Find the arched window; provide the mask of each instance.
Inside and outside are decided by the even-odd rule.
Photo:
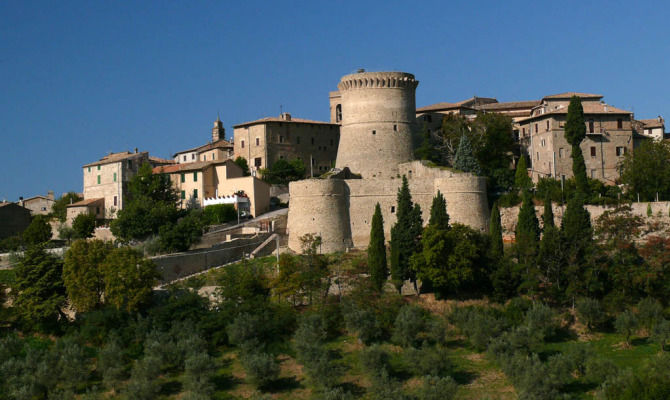
[[[342,119],[342,108],[341,104],[338,104],[336,107],[336,122],[340,122]]]

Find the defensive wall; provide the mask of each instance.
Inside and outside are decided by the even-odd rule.
[[[643,234],[661,234],[665,232],[670,225],[670,201],[661,201],[659,202],[642,202],[630,203],[632,214],[641,217],[646,225]],[[520,206],[515,206],[500,209],[502,227],[504,240],[510,242],[514,241],[516,225]],[[614,210],[617,206],[586,205],[585,207],[590,214],[592,226],[596,220],[600,216],[605,212]],[[555,224],[560,226],[566,206],[562,205],[552,204]],[[544,211],[544,206],[535,206],[536,215],[542,227],[542,215]],[[651,206],[652,216],[648,218],[647,211],[647,206]]]
[[[290,183],[291,199],[289,205],[288,229],[289,237],[289,249],[300,252],[300,237],[309,233],[322,236],[322,252],[326,253],[346,250],[350,248],[365,248],[369,242],[371,220],[376,204],[380,204],[384,221],[385,240],[390,240],[390,230],[396,219],[397,194],[402,182],[401,175],[385,179],[378,178],[366,179],[311,179]],[[454,172],[446,169],[428,167],[422,162],[417,161],[399,165],[399,169],[407,178],[413,201],[421,207],[424,224],[428,222],[432,200],[438,190],[444,195],[451,221],[466,224],[476,229],[487,230],[489,216],[486,194],[485,179],[471,174]]]
[[[242,259],[245,254],[249,254],[269,237],[272,233],[260,233],[252,238],[238,238],[221,244],[208,249],[195,250],[181,253],[152,257],[151,259],[156,265],[162,282],[169,282],[213,267],[222,265]]]

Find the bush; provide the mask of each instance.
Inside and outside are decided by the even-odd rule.
[[[640,325],[646,329],[647,334],[651,334],[656,323],[662,319],[663,319],[663,309],[661,304],[656,300],[650,297],[641,300],[638,304],[638,316]]]
[[[269,384],[277,379],[279,375],[280,369],[279,365],[273,355],[267,353],[253,352],[249,352],[241,355],[241,362],[247,373],[249,380],[255,385],[260,388],[265,387]]]
[[[104,386],[116,393],[117,393],[120,387],[121,382],[125,379],[125,363],[123,357],[122,348],[116,338],[112,338],[100,351],[97,361],[97,371],[102,375]]]
[[[404,347],[415,347],[421,344],[420,335],[426,328],[428,316],[427,312],[423,309],[417,306],[407,305],[400,309],[395,321],[392,338],[393,342]]]
[[[617,317],[615,321],[615,328],[618,333],[624,336],[626,345],[630,345],[630,338],[636,329],[638,324],[636,316],[630,310],[626,310]]]
[[[434,347],[429,346],[425,345],[420,349],[409,348],[404,351],[404,357],[412,372],[416,376],[430,375],[435,377],[442,376],[447,376],[454,369],[448,353],[446,349],[438,346]]]
[[[150,357],[146,357],[136,361],[132,369],[131,376],[126,388],[126,392],[130,398],[141,400],[151,400],[156,398],[159,392],[160,387],[157,379],[160,372],[160,360]]]
[[[592,357],[585,362],[585,379],[596,384],[601,384],[618,373],[618,369],[615,364],[610,361],[605,359]]]
[[[542,339],[549,338],[555,335],[558,325],[556,321],[555,314],[550,307],[541,303],[537,303],[527,312],[525,320],[526,324],[531,331],[532,332],[538,332],[542,338]]]
[[[95,229],[96,222],[96,218],[95,214],[83,213],[76,216],[72,223],[72,228],[74,232],[74,237],[76,238],[83,239],[92,237]]]
[[[473,306],[456,308],[449,316],[452,323],[466,336],[473,347],[479,351],[485,351],[491,339],[500,335],[506,327],[505,321],[501,318],[500,314],[493,309]]]
[[[194,244],[200,241],[203,231],[204,224],[201,210],[190,210],[187,215],[178,220],[176,224],[168,224],[164,225],[159,228],[159,237],[158,242],[162,251],[169,252],[179,252],[188,250]]]
[[[344,320],[348,332],[353,335],[357,335],[360,341],[366,345],[381,338],[383,332],[377,319],[374,310],[368,307],[361,307],[354,303],[345,301],[343,307]]]
[[[666,349],[666,344],[670,339],[670,321],[665,319],[661,319],[654,327],[652,334],[652,340],[661,345],[661,348],[664,352]]]
[[[207,225],[222,224],[228,222],[233,221],[237,219],[237,211],[233,204],[219,204],[217,205],[212,205],[206,206],[203,210],[203,222]]]
[[[605,319],[605,315],[602,309],[598,300],[589,298],[584,298],[577,301],[576,308],[579,316],[582,321],[586,325],[588,330],[591,331]]]
[[[418,395],[418,400],[449,400],[455,398],[455,395],[458,389],[457,383],[451,377],[447,377],[425,376],[423,382],[423,384],[420,389]]]
[[[361,365],[364,371],[375,379],[379,378],[384,370],[389,374],[391,371],[389,360],[390,359],[389,354],[378,345],[374,345],[367,348],[360,352],[359,357]]]

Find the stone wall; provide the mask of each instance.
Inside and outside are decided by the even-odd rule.
[[[631,203],[632,213],[641,217],[649,224],[655,224],[661,227],[670,226],[670,202],[667,201],[663,202],[645,202]],[[514,207],[504,208],[500,209],[503,232],[503,239],[508,242],[513,242],[520,205]],[[615,209],[616,206],[587,205],[586,208],[590,213],[592,223],[606,211]],[[565,206],[553,204],[552,208],[554,213],[555,225],[560,226],[565,209]],[[541,205],[535,206],[536,214],[542,226],[542,220],[541,216],[545,207]],[[647,206],[651,204],[652,214],[652,218],[647,217]]]
[[[157,265],[157,269],[161,277],[161,282],[169,282],[213,267],[218,266],[239,260],[243,258],[245,254],[249,254],[269,237],[270,233],[262,233],[250,238],[239,238],[213,247],[209,249],[197,250],[162,256],[152,257],[151,260]]]

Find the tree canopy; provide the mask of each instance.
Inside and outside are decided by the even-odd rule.
[[[403,174],[402,184],[398,191],[396,211],[397,221],[391,230],[391,275],[394,284],[399,292],[404,281],[408,279],[415,282],[415,276],[413,272],[410,268],[410,258],[418,250],[419,244],[419,238],[421,234],[423,224],[420,207],[413,204],[407,178]]]
[[[304,179],[306,172],[306,167],[302,160],[297,159],[293,159],[289,161],[282,159],[276,161],[267,169],[263,169],[260,171],[264,181],[273,184],[287,184],[292,181]]]
[[[578,192],[588,196],[589,191],[589,187],[586,173],[586,169],[582,151],[580,146],[586,135],[586,129],[583,108],[579,96],[572,96],[568,108],[565,126],[565,138],[572,147],[571,153],[573,174],[576,182]]]
[[[238,156],[234,161],[234,163],[240,167],[242,169],[244,176],[249,176],[250,172],[248,164],[246,159],[240,156]]]
[[[61,222],[65,222],[67,214],[67,205],[77,202],[84,199],[80,195],[74,192],[69,192],[64,194],[58,199],[54,203],[52,207],[51,215],[56,218]]]
[[[670,145],[664,142],[656,142],[652,140],[646,140],[632,153],[627,153],[622,163],[621,180],[627,187],[627,192],[630,198],[637,199],[638,193],[641,201],[652,201],[656,199],[657,192],[660,199],[665,200],[670,199]]]
[[[378,202],[375,207],[375,211],[372,217],[370,239],[368,249],[368,266],[371,279],[375,288],[379,291],[381,291],[388,277],[388,271],[383,224],[383,218],[380,206]]]
[[[35,215],[29,225],[22,234],[24,242],[29,245],[36,245],[48,242],[52,236],[52,229],[47,216],[43,215]]]
[[[102,266],[104,261],[113,248],[111,242],[104,242],[100,240],[77,240],[71,246],[65,254],[63,270],[63,280],[67,291],[68,297],[75,309],[79,312],[83,312],[95,309],[103,303],[104,284]]]

